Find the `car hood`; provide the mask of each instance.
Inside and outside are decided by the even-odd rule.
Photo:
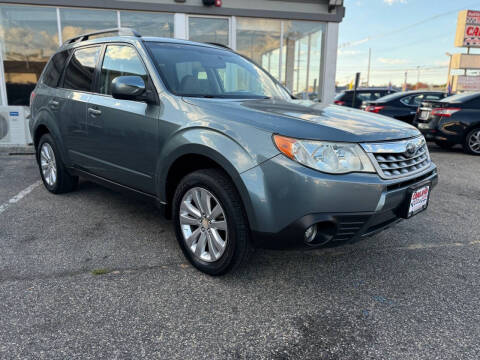
[[[206,113],[217,118],[225,118],[231,120],[244,122],[267,131],[297,138],[330,141],[362,142],[385,141],[409,138],[420,135],[419,131],[414,127],[403,122],[387,117],[349,108],[333,105],[326,106],[318,103],[306,100],[243,100],[190,98],[183,98],[188,103],[201,107]]]

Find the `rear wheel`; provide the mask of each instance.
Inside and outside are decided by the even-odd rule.
[[[478,128],[470,131],[467,135],[465,139],[464,148],[465,152],[470,153],[468,154],[480,155],[480,128]]]
[[[443,149],[447,149],[446,150],[450,149],[455,145],[451,143],[446,141],[436,140],[435,143],[438,146]]]
[[[216,169],[206,169],[191,173],[182,179],[176,190],[173,201],[173,214],[175,230],[178,241],[186,257],[196,268],[210,275],[220,275],[224,274],[246,261],[251,250],[249,231],[248,225],[240,198],[232,182],[223,172]]]
[[[37,149],[37,159],[43,183],[47,190],[55,194],[65,193],[73,190],[78,183],[78,177],[72,176],[68,173],[59,155],[58,150],[54,141],[50,134],[44,134],[40,140]]]

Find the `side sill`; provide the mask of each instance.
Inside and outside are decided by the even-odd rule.
[[[166,213],[166,203],[159,200],[157,196],[123,185],[102,177],[93,174],[87,171],[74,167],[67,170],[72,175],[81,177],[105,187],[115,191],[120,192],[133,197],[146,201],[154,203],[161,212],[164,217]]]

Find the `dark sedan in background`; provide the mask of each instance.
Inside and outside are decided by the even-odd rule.
[[[365,111],[379,114],[397,119],[408,123],[412,123],[415,117],[418,107],[425,101],[436,101],[446,98],[447,94],[443,92],[427,91],[418,90],[416,91],[410,91],[392,94],[373,101],[367,101],[365,105]]]
[[[457,144],[461,144],[466,152],[471,154],[480,155],[480,93],[467,93],[453,96],[447,98],[439,101],[427,101],[423,102],[418,110],[413,124],[418,127],[427,140],[435,141],[436,144],[444,148],[449,148]]]
[[[336,96],[334,103],[337,105],[350,107],[357,108],[361,108],[362,104],[367,101],[372,101],[385,96],[396,92],[397,91],[387,88],[360,88],[356,90],[356,95],[354,100],[354,90],[347,90],[343,91]]]

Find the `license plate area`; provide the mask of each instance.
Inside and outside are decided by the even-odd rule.
[[[420,114],[419,119],[426,120],[428,119],[430,115],[430,111],[426,110],[428,111],[422,110]]]
[[[408,219],[427,209],[429,202],[431,187],[431,183],[429,182],[408,189],[407,194],[400,216],[406,219]]]
[[[418,123],[418,128],[421,129],[429,129],[430,127],[431,126],[427,123]]]

